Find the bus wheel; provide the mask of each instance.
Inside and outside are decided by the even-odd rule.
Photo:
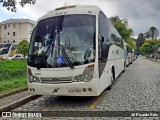
[[[125,72],[126,66],[125,62],[124,61],[124,68],[122,72]]]
[[[114,82],[115,78],[115,71],[113,66],[112,68],[111,79],[111,83],[108,87],[107,90],[111,90],[113,82]]]

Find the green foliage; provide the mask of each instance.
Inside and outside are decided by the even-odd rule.
[[[135,44],[133,40],[131,39],[131,35],[133,35],[133,31],[134,33],[133,29],[128,27],[128,21],[126,19],[120,20],[121,19],[117,16],[113,17],[110,18],[110,19],[112,23],[120,34],[125,41],[127,43],[133,48],[135,48]]]
[[[146,39],[153,39],[151,40],[157,39],[158,33],[158,29],[152,26],[153,27],[150,27],[149,31],[145,33],[140,33],[137,40],[136,45],[137,45],[137,49],[139,52],[140,48]]]
[[[7,8],[7,10],[12,12],[16,12],[17,7],[16,9],[17,2],[18,4],[19,2],[19,5],[23,7],[25,4],[35,4],[36,2],[36,0],[20,0],[18,3],[16,0],[0,0],[0,5],[2,2],[2,6]]]
[[[154,52],[160,45],[160,40],[146,40],[142,46],[140,48],[141,52],[144,52],[146,54],[150,54]]]
[[[0,81],[4,81],[19,77],[20,76],[26,76],[26,60],[19,60],[9,61],[5,60],[7,61],[0,61]]]
[[[0,81],[0,94],[8,92],[15,91],[17,88],[17,90],[20,89],[28,87],[27,86],[27,78],[25,77],[18,77],[20,78],[16,78],[6,81]]]
[[[26,66],[27,68],[26,64],[26,60],[19,60],[9,61],[5,60],[7,61],[0,61],[0,94],[16,90],[16,89],[25,88],[27,87],[27,77]]]
[[[133,49],[136,49],[136,42],[131,39],[127,39],[126,43],[127,42]]]
[[[27,55],[29,48],[29,42],[26,40],[22,40],[18,45],[18,52],[24,55],[25,57]]]
[[[123,23],[121,21],[117,21],[119,22],[113,23],[113,24],[120,34],[125,41],[127,41],[127,39],[131,39],[130,38],[133,33],[133,30],[129,28]]]

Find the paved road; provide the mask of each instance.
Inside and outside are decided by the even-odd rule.
[[[44,96],[34,101],[32,101],[25,105],[14,110],[17,111],[160,111],[160,62],[155,62],[142,57],[140,58],[139,58],[135,61],[128,67],[126,69],[125,73],[122,73],[114,83],[112,89],[109,91],[104,91],[102,95],[99,97],[57,97],[51,96],[53,97]],[[131,120],[129,119],[138,120],[145,120],[148,118],[146,117],[139,118],[135,117],[131,118],[132,117],[124,117],[126,118],[118,117],[112,117],[108,118],[102,117],[104,118],[96,117],[92,118],[90,117],[76,118],[70,117],[66,117],[65,120],[74,120],[72,119],[81,120],[102,119],[106,120],[110,119],[115,120]],[[160,118],[156,117],[151,117],[148,119],[153,120],[159,120]],[[48,118],[43,118],[46,119]]]

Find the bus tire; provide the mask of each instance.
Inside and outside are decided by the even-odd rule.
[[[115,79],[115,71],[114,67],[112,67],[111,78],[111,83],[108,87],[107,90],[111,90],[113,83]]]
[[[122,72],[125,72],[126,66],[125,62],[124,61],[124,68]]]

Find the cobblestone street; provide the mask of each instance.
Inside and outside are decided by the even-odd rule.
[[[160,111],[160,62],[157,62],[141,57],[135,61],[128,67],[127,67],[125,72],[120,75],[116,81],[115,81],[111,90],[106,90],[98,97],[63,97],[47,96],[43,96],[36,100],[30,102],[14,110],[15,111]],[[64,118],[63,116],[62,120],[74,120],[72,119],[79,120],[89,120],[93,119],[98,120],[102,119],[107,120],[111,119],[112,120],[131,120],[129,119],[138,120],[147,120],[145,119],[154,120],[159,120],[160,118],[158,117],[149,117],[151,118],[144,117],[140,118],[134,117],[133,118],[129,117],[114,117],[108,118],[92,117],[94,118],[88,117],[79,118],[81,117],[74,118],[72,117],[68,117]],[[42,118],[47,120],[51,118],[49,118]],[[52,119],[60,119],[56,117]]]

